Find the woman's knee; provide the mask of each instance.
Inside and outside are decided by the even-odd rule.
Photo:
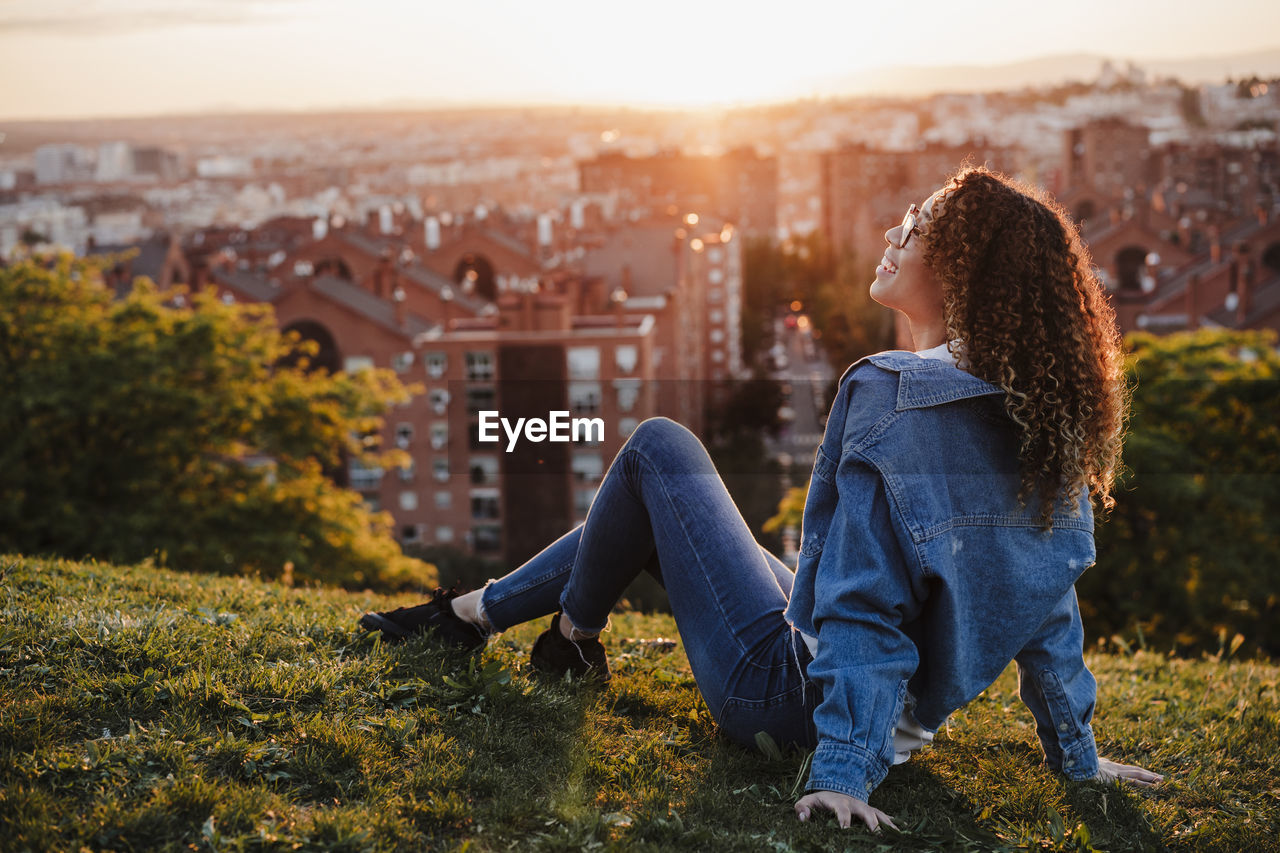
[[[646,419],[637,426],[629,438],[628,443],[641,444],[650,444],[668,447],[680,443],[687,443],[690,439],[700,444],[698,438],[685,426],[669,418],[662,416],[655,416]]]
[[[637,426],[619,453],[619,457],[626,457],[628,451],[637,458],[641,458],[662,471],[713,472],[714,466],[708,451],[697,436],[686,427],[671,419],[659,416],[646,419]]]

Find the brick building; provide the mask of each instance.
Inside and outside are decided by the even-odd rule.
[[[1155,185],[1159,177],[1159,160],[1151,156],[1148,130],[1145,126],[1132,124],[1120,117],[1103,117],[1065,131],[1063,141],[1063,187],[1054,189],[1086,189],[1108,200],[1123,198],[1126,192],[1143,192]],[[1068,206],[1078,222],[1087,221],[1101,209],[1098,201],[1090,199],[1088,205]]]
[[[1077,221],[1092,257],[1111,293],[1121,330],[1167,332],[1210,326],[1280,329],[1280,147],[1273,141],[1245,142],[1207,136],[1151,147],[1147,130],[1116,117],[1091,121],[1064,134],[1064,173],[1071,183],[1058,196]]]
[[[698,210],[730,223],[747,236],[775,236],[777,226],[778,165],[776,157],[761,157],[751,148],[739,148],[714,157],[695,156],[669,151],[646,157],[631,158],[620,152],[606,152],[579,164],[580,188],[586,194],[618,194],[626,207],[644,209],[651,213],[662,213],[671,205],[680,210]]]
[[[586,275],[601,278],[610,297],[626,296],[617,309],[626,313],[653,313],[657,326],[654,354],[655,374],[658,378],[657,403],[659,410],[701,435],[705,422],[705,405],[718,405],[726,383],[745,374],[741,346],[742,273],[741,234],[729,224],[687,213],[685,217],[657,217],[617,228],[586,251],[580,265]]]
[[[273,303],[279,325],[317,342],[321,350],[313,362],[331,371],[389,366],[407,383],[422,385],[423,393],[388,415],[383,445],[404,448],[414,463],[402,471],[372,471],[354,463],[337,477],[395,518],[397,535],[403,544],[448,544],[516,565],[583,519],[603,472],[631,431],[645,417],[664,414],[702,432],[704,407],[718,395],[717,383],[742,371],[737,334],[741,295],[740,241],[736,229],[719,222],[670,220],[654,226],[663,236],[666,264],[642,271],[635,253],[636,276],[627,262],[606,252],[595,259],[596,274],[586,263],[542,270],[518,237],[476,225],[429,234],[424,222],[387,236],[378,228],[273,222],[269,233],[220,234],[191,241],[192,277],[197,287],[214,286],[230,299]],[[480,411],[496,411],[510,422],[565,410],[571,418],[601,418],[604,434],[568,443],[520,441],[508,453],[506,436],[494,444],[479,442]],[[646,232],[626,225],[613,233],[618,246]]]
[[[955,145],[930,144],[916,151],[889,151],[873,148],[862,143],[850,144],[821,154],[822,233],[837,253],[851,252],[868,259],[879,257],[884,245],[884,232],[899,223],[909,203],[920,203],[964,163],[985,165],[996,171],[1011,174],[1017,170],[1018,153],[1016,149],[991,145],[979,139],[971,144]]]

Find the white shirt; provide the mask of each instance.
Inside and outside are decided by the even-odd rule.
[[[945,343],[932,348],[915,352],[915,354],[923,358],[930,358],[950,362],[962,370],[966,370],[970,367],[965,354],[965,348],[962,340],[951,341],[951,352],[947,351],[949,346]]]

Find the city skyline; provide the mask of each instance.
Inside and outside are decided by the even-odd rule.
[[[1237,55],[1277,48],[1280,12],[1264,0],[1239,0],[1216,7],[1207,19],[1204,3],[1078,3],[1069,17],[1029,16],[1023,3],[988,2],[980,15],[931,0],[866,8],[812,2],[793,4],[781,18],[776,5],[744,4],[721,8],[693,8],[666,1],[647,5],[642,13],[625,15],[570,0],[533,5],[487,0],[458,6],[381,0],[353,14],[336,0],[180,0],[106,0],[88,5],[54,0],[7,0],[0,7],[0,115],[7,120],[174,114],[220,111],[322,110],[414,106],[565,104],[665,107],[731,106],[834,94],[917,94],[931,85],[929,73],[905,69],[938,68],[936,89],[955,84],[954,66],[990,67],[1055,56],[1068,70],[1079,56],[1079,79],[1092,79],[1101,57],[1162,65],[1198,57]],[[1269,68],[1224,68],[1223,73],[1279,73]]]

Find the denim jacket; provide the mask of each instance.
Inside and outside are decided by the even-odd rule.
[[[1091,723],[1097,683],[1083,661],[1083,632],[1073,582],[1095,559],[1092,511],[1086,494],[1075,509],[1060,506],[1049,532],[1041,530],[1033,503],[1018,507],[1018,430],[1003,408],[1003,390],[945,362],[893,350],[851,364],[841,380],[815,460],[803,516],[798,567],[786,619],[801,632],[818,637],[818,649],[806,672],[823,690],[813,716],[819,739],[806,789],[836,791],[866,800],[893,763],[893,735],[904,706],[931,732],[993,682],[1012,659],[1017,662],[1020,696],[1032,713],[1047,763],[1073,780],[1088,779],[1098,771]]]

